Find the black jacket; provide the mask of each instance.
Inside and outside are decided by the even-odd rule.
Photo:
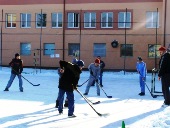
[[[158,76],[161,77],[165,75],[166,74],[170,74],[170,53],[166,52],[168,53],[166,53],[162,56],[161,57],[160,61],[159,62],[159,69]]]
[[[80,77],[81,71],[79,67],[77,66],[79,65],[75,65],[69,62],[63,61],[58,62],[60,63],[60,68],[65,70],[64,71],[64,72],[59,80],[59,88],[64,90],[66,91],[73,92],[74,90],[74,88],[76,88]]]
[[[11,72],[12,74],[16,74],[17,75],[22,73],[23,69],[23,64],[21,59],[17,59],[16,58],[12,59],[13,60],[9,63],[9,67],[10,65],[12,67]]]
[[[104,61],[100,60],[100,65],[101,73],[103,73],[103,68],[104,70],[105,65]]]

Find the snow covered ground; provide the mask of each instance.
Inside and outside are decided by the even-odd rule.
[[[101,97],[97,96],[96,91],[96,87],[91,87],[87,98],[93,102],[99,101],[102,103],[95,105],[91,105],[97,112],[102,114],[109,113],[109,116],[98,116],[94,110],[84,100],[79,93],[75,92],[75,112],[76,118],[67,118],[68,109],[66,107],[63,112],[63,115],[59,115],[57,109],[53,106],[55,106],[55,102],[58,92],[58,75],[56,70],[42,70],[35,73],[34,69],[24,69],[25,73],[21,74],[27,79],[34,84],[40,84],[40,86],[33,86],[25,80],[23,79],[24,92],[19,92],[18,82],[18,78],[15,79],[8,93],[3,91],[9,79],[10,75],[10,68],[4,66],[0,72],[0,128],[88,128],[121,128],[122,122],[123,120],[125,122],[126,128],[170,128],[170,107],[164,108],[160,107],[163,103],[163,97],[152,98],[149,92],[146,87],[146,95],[141,97],[138,94],[140,91],[137,73],[127,72],[124,76],[124,72],[104,72],[103,80],[104,90],[108,96],[112,96],[114,98],[107,98],[105,94],[101,89]],[[89,71],[83,71],[79,84],[81,84],[87,80],[89,76]],[[146,83],[150,89],[151,83],[151,76],[150,72],[147,76],[147,80]],[[161,86],[160,81],[159,82],[156,77],[156,88],[160,91]],[[85,83],[83,86],[78,88],[82,94],[84,93],[86,85]]]

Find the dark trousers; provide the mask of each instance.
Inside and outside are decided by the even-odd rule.
[[[168,105],[170,105],[170,89],[169,91],[170,84],[170,74],[166,74],[161,77],[162,86],[162,90],[164,98],[164,103]]]
[[[63,111],[63,106],[64,94],[66,93],[68,101],[68,110],[69,108],[68,112],[68,116],[69,116],[73,115],[74,111],[74,93],[73,92],[69,92],[61,89],[59,89],[59,95],[58,100],[59,98],[59,104],[58,111],[61,112]]]

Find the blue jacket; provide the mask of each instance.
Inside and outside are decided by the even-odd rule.
[[[146,77],[147,71],[146,66],[146,62],[145,64],[142,60],[141,62],[137,62],[136,64],[136,68],[141,77]]]

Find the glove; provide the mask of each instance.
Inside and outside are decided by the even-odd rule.
[[[92,69],[91,71],[90,69],[90,74],[93,75]]]
[[[77,85],[72,87],[74,87],[74,90],[77,90]]]

